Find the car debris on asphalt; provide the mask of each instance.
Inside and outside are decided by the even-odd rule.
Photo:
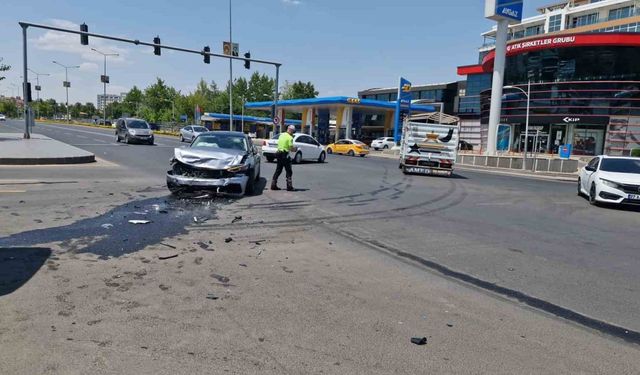
[[[243,217],[241,216],[235,216],[233,220],[231,222],[232,224],[243,220]]]
[[[426,345],[427,343],[427,338],[425,337],[412,337],[411,340],[412,343],[418,345]]]
[[[226,238],[225,239],[225,243],[228,243],[233,241],[233,238],[232,237],[228,237]]]
[[[113,227],[113,224],[107,223],[103,224],[100,226],[105,229],[109,229]]]
[[[215,300],[219,299],[219,297],[212,293],[208,293],[206,297],[206,298],[211,300]]]
[[[172,255],[163,256],[159,256],[157,257],[161,260],[165,260],[173,258],[178,257],[178,254],[170,254]]]
[[[152,222],[151,220],[128,220],[129,223],[132,224],[136,225],[143,224],[148,224]]]

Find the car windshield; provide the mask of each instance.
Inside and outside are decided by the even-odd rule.
[[[378,138],[375,140],[380,141],[384,141],[385,139],[383,136],[382,138]]]
[[[200,133],[205,132],[209,131],[208,130],[207,128],[198,126],[194,126],[193,129],[193,131]]]
[[[247,151],[246,144],[244,137],[239,135],[227,134],[208,134],[199,136],[191,146],[192,147],[199,147],[219,149],[229,149],[243,151]]]
[[[127,127],[131,129],[149,129],[149,126],[145,121],[135,120],[127,123]]]
[[[601,163],[601,171],[620,173],[631,173],[640,174],[640,159],[624,159],[604,158]]]
[[[359,141],[351,141],[355,144],[360,145],[365,145],[363,142]]]

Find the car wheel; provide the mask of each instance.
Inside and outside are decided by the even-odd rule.
[[[333,152],[334,151],[330,148],[327,148],[326,152],[328,153],[326,154],[332,154]]]
[[[596,200],[596,188],[595,184],[596,183],[592,184],[589,194],[589,203],[592,205],[597,205],[598,203]]]
[[[120,141],[120,137],[116,132],[116,143],[119,143]]]
[[[390,147],[388,145],[384,145],[383,148],[383,149],[387,149]]]
[[[302,156],[301,152],[297,152],[294,158],[293,162],[296,164],[300,164],[302,160]]]
[[[349,156],[355,156],[355,154],[353,150],[349,150],[347,154]]]
[[[318,163],[324,163],[326,158],[326,154],[325,152],[321,152],[321,153],[318,159]]]
[[[256,179],[252,178],[250,178],[247,182],[247,184],[245,188],[245,195],[253,195],[255,191],[255,187]]]
[[[360,157],[365,157],[366,155],[365,154],[361,154]]]
[[[274,157],[270,156],[267,156],[265,157],[268,162],[271,163],[274,161]]]
[[[185,140],[183,136],[181,136],[180,140],[181,144],[183,142],[185,142]]]
[[[577,187],[577,194],[578,196],[582,196],[583,194],[581,190],[581,180],[579,177]]]
[[[128,135],[125,135],[124,141],[126,144],[130,144],[131,142]]]

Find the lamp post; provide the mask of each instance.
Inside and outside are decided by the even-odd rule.
[[[66,100],[67,120],[68,125],[70,122],[70,118],[68,100],[68,90],[70,86],[70,82],[68,80],[68,69],[72,68],[77,69],[81,67],[79,66],[67,66],[60,63],[56,61],[53,61],[53,63],[59,65],[65,69],[65,77],[64,86],[66,90]]]
[[[116,53],[104,53],[94,48],[91,48],[91,50],[104,56],[104,73],[102,78],[103,84],[103,123],[106,127],[106,108],[107,102],[106,104],[107,99],[106,94],[106,86],[108,79],[106,69],[107,57],[110,56],[116,57],[120,55]]]
[[[36,75],[36,87],[35,87],[37,98],[38,105],[37,110],[37,112],[36,116],[39,117],[39,108],[40,104],[39,103],[40,99],[39,96],[40,89],[39,78],[41,76],[50,76],[50,74],[42,73],[38,73],[30,69],[28,69],[28,70]]]
[[[531,82],[529,79],[527,86],[527,91],[525,92],[522,88],[515,86],[504,86],[504,89],[515,89],[521,91],[527,98],[527,106],[526,113],[525,130],[524,146],[523,161],[523,165],[521,169],[526,170],[527,155],[528,143],[529,121],[530,101],[531,86]]]

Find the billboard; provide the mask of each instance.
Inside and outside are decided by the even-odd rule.
[[[500,124],[498,127],[496,147],[496,151],[505,152],[509,151],[511,144],[511,125]]]
[[[513,23],[522,22],[523,4],[523,0],[486,0],[485,5],[485,18],[491,19],[496,21],[503,20],[507,20]]]

